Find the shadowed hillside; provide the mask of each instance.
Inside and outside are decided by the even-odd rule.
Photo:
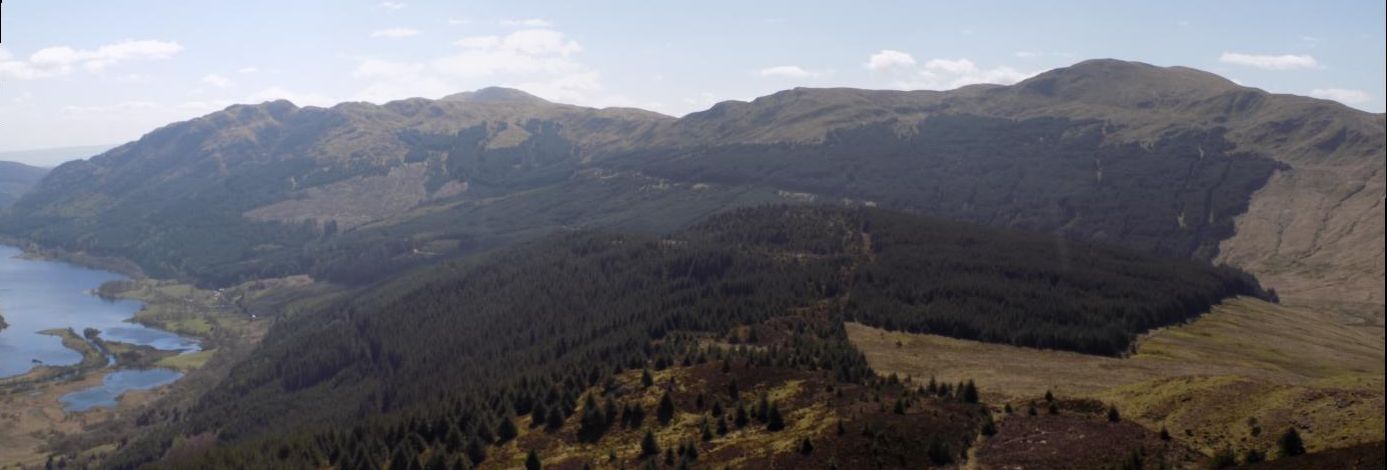
[[[1011,86],[972,86],[947,92],[796,88],[747,102],[726,102],[679,120],[635,109],[593,109],[551,103],[515,90],[492,88],[436,100],[410,99],[381,105],[346,103],[329,108],[299,108],[285,101],[237,107],[167,127],[90,160],[63,165],[4,219],[4,233],[52,248],[133,259],[153,275],[189,277],[209,286],[297,273],[349,283],[371,282],[406,269],[572,228],[607,228],[667,233],[713,212],[742,205],[813,200],[873,204],[957,219],[1116,243],[1152,252],[1217,260],[1246,268],[1296,302],[1335,302],[1352,311],[1379,310],[1383,297],[1383,118],[1322,100],[1266,93],[1193,69],[1097,59],[1054,70]]]

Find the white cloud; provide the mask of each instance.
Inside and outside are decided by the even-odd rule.
[[[819,76],[819,73],[810,71],[798,66],[790,65],[784,65],[765,68],[759,71],[758,75],[765,77],[785,78],[796,79],[813,78]]]
[[[455,43],[463,52],[432,61],[433,68],[445,74],[460,77],[481,77],[502,74],[557,74],[578,72],[582,67],[568,57],[582,50],[581,45],[556,31],[543,29],[519,30],[506,36],[485,36],[464,38]]]
[[[977,70],[976,65],[971,61],[967,59],[958,59],[954,60],[946,59],[930,59],[924,66],[926,70],[935,71],[952,74],[960,74],[973,72]]]
[[[461,47],[471,49],[493,49],[501,51],[533,55],[546,55],[553,54],[565,56],[582,50],[581,46],[575,41],[566,39],[563,34],[557,31],[546,29],[527,29],[514,32],[504,37],[488,36],[465,38],[455,43]]]
[[[534,28],[544,28],[552,26],[552,22],[543,19],[535,18],[530,18],[526,19],[504,19],[500,21],[500,24],[506,26],[518,26]]]
[[[393,39],[407,38],[419,35],[421,31],[409,28],[397,27],[395,28],[390,28],[373,31],[370,35],[372,38],[379,37]]]
[[[216,74],[208,74],[200,80],[204,83],[219,88],[226,88],[235,85],[234,81],[226,77]]]
[[[238,73],[243,74],[253,74],[259,71],[258,67],[252,66],[246,66],[248,67],[243,67],[237,70]]]
[[[1309,95],[1313,97],[1337,101],[1347,105],[1361,105],[1369,102],[1374,98],[1371,94],[1365,91],[1352,89],[1336,88],[1322,88],[1309,91]]]
[[[928,60],[915,75],[909,79],[896,81],[893,85],[899,88],[946,90],[973,84],[985,83],[1006,85],[1015,83],[1035,75],[1034,73],[1022,72],[1007,66],[1000,66],[988,69],[981,68],[969,59],[936,59]]]
[[[379,3],[382,8],[392,10],[399,10],[404,8],[408,5],[402,2],[387,1]]]
[[[599,73],[576,60],[575,55],[584,50],[581,45],[558,31],[547,29],[524,29],[504,35],[467,37],[453,43],[459,49],[451,54],[428,61],[398,62],[373,58],[360,60],[352,76],[369,80],[369,84],[355,95],[354,99],[376,102],[419,96],[436,97],[459,91],[491,85],[511,86],[551,100],[590,106],[628,106],[644,104],[621,96],[604,93]]]
[[[446,22],[450,25],[463,25],[470,24],[472,20],[465,18],[449,18]]]
[[[1032,58],[1038,56],[1039,54],[1034,52],[1026,51],[1017,51],[1014,55],[1019,58]]]
[[[1269,70],[1285,70],[1315,68],[1320,67],[1315,58],[1309,55],[1294,55],[1290,54],[1278,55],[1265,55],[1225,52],[1219,58],[1220,62],[1237,65],[1254,67]]]
[[[456,46],[468,49],[484,49],[495,48],[501,44],[501,38],[498,36],[476,36],[472,37],[466,37],[452,43]]]
[[[78,68],[93,72],[99,72],[110,66],[126,61],[158,60],[169,59],[185,49],[176,42],[150,40],[129,40],[101,46],[92,50],[82,50],[67,46],[54,46],[41,49],[32,54],[27,60],[14,60],[13,55],[7,52],[0,56],[0,76],[26,80],[43,78],[68,74]]]
[[[915,59],[910,55],[901,51],[891,50],[882,50],[869,57],[866,67],[872,70],[882,70],[894,67],[907,66],[912,66],[916,64]]]

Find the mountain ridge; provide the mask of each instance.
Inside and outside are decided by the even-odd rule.
[[[1384,118],[1323,100],[1266,93],[1196,69],[1097,59],[1050,71],[1010,86],[978,85],[947,91],[912,91],[800,88],[782,91],[747,102],[728,101],[678,119],[631,108],[590,108],[549,102],[517,90],[494,88],[456,94],[440,100],[408,99],[383,104],[345,103],[328,108],[300,108],[286,101],[234,106],[200,118],[171,125],[83,163],[66,165],[22,202],[17,212],[50,216],[49,222],[176,195],[137,196],[119,190],[128,185],[158,192],[148,181],[203,181],[185,185],[183,195],[207,191],[205,185],[230,178],[258,182],[263,202],[238,206],[236,213],[253,221],[293,225],[306,220],[320,227],[331,221],[341,228],[398,225],[406,213],[474,207],[524,196],[526,190],[575,186],[580,179],[645,185],[676,183],[692,188],[712,181],[682,180],[668,172],[643,183],[645,165],[702,149],[752,145],[821,148],[829,137],[876,126],[891,130],[880,138],[904,139],[952,116],[974,116],[1018,122],[1063,118],[1076,133],[1093,133],[1098,149],[1135,145],[1150,151],[1167,141],[1167,152],[1210,151],[1200,145],[1185,151],[1170,141],[1175,135],[1213,132],[1230,146],[1225,153],[1261,155],[1282,164],[1250,192],[1245,209],[1229,215],[1235,228],[1207,256],[1251,270],[1287,296],[1372,303],[1382,301],[1382,193]],[[712,187],[766,186],[766,167]],[[643,154],[634,165],[612,165],[629,154]],[[253,175],[234,176],[249,164],[258,165]],[[845,197],[837,189],[811,197]],[[658,227],[666,231],[687,222],[674,221]],[[133,160],[160,161],[164,165],[142,166]],[[74,191],[76,180],[97,181]]]

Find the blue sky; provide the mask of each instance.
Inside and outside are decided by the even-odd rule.
[[[946,89],[977,82],[1011,83],[1039,72],[1090,58],[1107,57],[1200,68],[1264,90],[1332,98],[1361,109],[1382,113],[1386,91],[1384,2],[1167,1],[1163,2],[687,1],[502,1],[342,0],[202,2],[151,0],[116,1],[10,0],[3,4],[3,43],[0,47],[0,151],[125,142],[163,124],[212,112],[230,104],[287,98],[301,105],[324,105],[351,100],[379,102],[414,96],[433,97],[493,85],[514,86],[556,101],[595,106],[637,106],[676,116],[728,99],[746,99],[797,86],[844,86],[870,88]]]

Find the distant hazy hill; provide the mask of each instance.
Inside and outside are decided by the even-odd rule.
[[[68,161],[88,158],[106,152],[116,145],[91,145],[15,151],[6,151],[0,152],[0,161],[12,161],[21,162],[32,166],[47,167],[53,167]]]
[[[228,109],[161,129],[88,161],[64,164],[17,205],[0,230],[49,245],[132,258],[156,276],[190,276],[210,284],[299,272],[343,282],[367,282],[404,268],[577,226],[660,232],[674,230],[711,213],[740,205],[808,200],[872,204],[999,226],[1057,233],[1074,238],[1106,241],[1157,253],[1224,261],[1247,268],[1288,297],[1381,304],[1383,300],[1383,216],[1384,118],[1326,101],[1263,92],[1193,69],[1099,59],[1048,72],[1012,86],[973,86],[947,92],[796,88],[747,102],[726,102],[679,119],[634,109],[594,109],[551,103],[518,91],[492,88],[431,101],[417,98],[380,105],[345,103],[329,108],[301,108],[284,101]]]
[[[0,209],[7,207],[19,198],[22,194],[26,192],[47,173],[47,169],[29,166],[20,163],[5,161],[0,161]]]

